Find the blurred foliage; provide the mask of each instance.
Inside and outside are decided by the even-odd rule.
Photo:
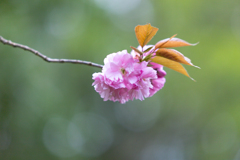
[[[44,159],[83,160],[93,159],[116,160],[210,160],[240,160],[240,77],[239,73],[240,45],[240,0],[201,0],[196,1],[158,0],[94,0],[90,1],[82,0],[75,1],[57,0],[0,0],[0,35],[7,39],[29,46],[52,58],[58,58],[81,59],[103,64],[103,60],[108,54],[126,49],[130,52],[130,46],[137,46],[134,30],[135,25],[150,23],[159,29],[158,33],[149,44],[171,36],[177,33],[179,37],[191,43],[201,42],[196,46],[179,48],[178,50],[191,59],[202,70],[186,66],[189,73],[197,82],[193,82],[188,78],[176,72],[166,68],[167,74],[165,87],[152,97],[141,102],[136,100],[123,105],[111,102],[104,102],[92,86],[92,73],[101,71],[97,68],[73,64],[49,64],[32,54],[25,51],[0,44],[0,160],[40,160]]]

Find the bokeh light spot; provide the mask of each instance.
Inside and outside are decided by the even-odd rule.
[[[99,156],[103,153],[108,150],[112,143],[114,138],[113,131],[107,120],[99,115],[91,113],[81,113],[77,114],[73,117],[72,122],[78,127],[79,131],[75,133],[81,133],[84,140],[85,141],[81,141],[80,139],[77,140],[81,143],[78,144],[77,142],[71,144],[74,149],[83,155],[89,157],[94,157]],[[71,140],[74,136],[69,136],[71,142],[75,141],[74,140],[74,139]]]
[[[95,0],[95,2],[98,6],[107,11],[111,13],[119,15],[124,14],[125,14],[136,8],[141,1],[142,0]]]
[[[149,99],[144,100],[146,101],[139,101],[129,102],[124,105],[126,106],[124,106],[121,104],[116,104],[114,110],[115,108],[115,115],[119,123],[126,128],[132,131],[137,131],[137,132],[146,130],[153,126],[159,116],[161,107],[159,102],[153,103],[156,105],[148,105],[151,104],[151,100]]]
[[[172,144],[166,144],[162,142],[161,144],[161,142],[158,144],[154,142],[155,143],[153,143],[149,145],[143,150],[141,155],[140,156],[140,160],[184,160],[184,147],[182,143],[180,142],[176,142]]]
[[[63,6],[59,6],[53,9],[49,14],[46,21],[45,26],[46,31],[55,36],[58,38],[67,38],[72,37],[78,35],[78,36],[85,31],[86,25],[88,24],[88,20],[86,16],[85,10],[81,7],[79,6],[77,10],[72,8],[71,6],[65,5]],[[76,32],[77,29],[77,34]]]
[[[67,137],[67,130],[69,129],[69,125],[70,121],[60,117],[52,117],[46,124],[44,127],[43,132],[43,141],[45,145],[45,146],[52,154],[62,158],[66,158],[71,157],[77,154],[77,152],[70,147]]]

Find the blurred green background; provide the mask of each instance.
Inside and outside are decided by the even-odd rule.
[[[189,73],[198,82],[193,82],[188,78],[172,70],[165,68],[167,72],[165,87],[152,97],[142,101],[136,100],[128,102],[124,105],[108,101],[104,102],[92,86],[92,74],[101,70],[97,68],[75,64],[50,64],[28,52],[1,44],[0,46],[0,160],[150,160],[240,160],[240,76],[239,72],[240,48],[240,0],[187,0],[183,1],[173,0],[75,0],[0,0],[0,35],[15,42],[27,45],[50,57],[55,58],[81,59],[103,64],[103,60],[108,54],[126,49],[130,52],[130,46],[138,46],[134,31],[136,25],[149,23],[160,29],[150,43],[154,44],[159,40],[170,37],[177,33],[179,37],[191,43],[200,42],[197,46],[178,48],[184,55],[190,58],[195,65],[200,66],[201,70],[191,67],[185,66]]]

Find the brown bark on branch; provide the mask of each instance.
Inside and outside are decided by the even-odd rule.
[[[19,44],[3,38],[4,37],[0,36],[0,42],[6,45],[8,45],[16,48],[20,48],[24,50],[28,51],[43,59],[44,61],[52,63],[69,63],[78,64],[82,64],[95,67],[101,68],[104,66],[96,63],[95,63],[87,61],[71,59],[57,59],[48,57],[45,55],[44,55],[38,51],[29,47],[25,45]]]

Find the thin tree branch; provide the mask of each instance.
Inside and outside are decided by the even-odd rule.
[[[4,39],[1,35],[0,38],[0,42],[4,44],[9,45],[13,47],[20,48],[24,50],[28,51],[43,59],[44,61],[52,63],[65,63],[82,64],[87,65],[95,67],[102,68],[103,66],[104,65],[97,64],[92,62],[80,60],[70,59],[56,59],[50,58],[44,55],[38,51],[27,46],[13,42],[9,40]]]

